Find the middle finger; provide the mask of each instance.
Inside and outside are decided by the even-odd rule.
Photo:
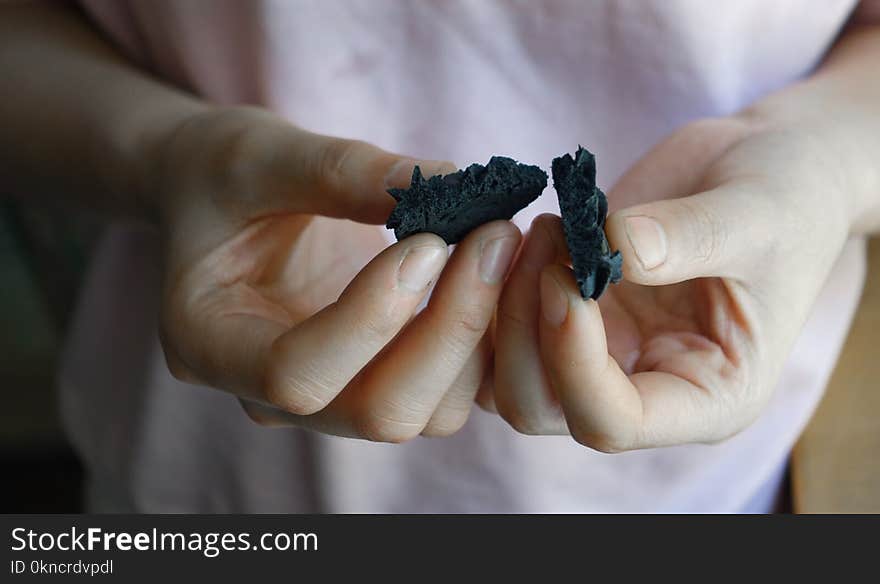
[[[521,233],[511,222],[496,221],[479,227],[459,244],[442,274],[428,305],[379,357],[364,369],[355,387],[349,389],[357,392],[358,410],[356,420],[361,434],[368,439],[386,442],[400,442],[418,435],[425,427],[449,388],[454,384],[485,334],[493,316],[506,274],[521,240]]]

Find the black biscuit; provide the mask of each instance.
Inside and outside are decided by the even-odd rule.
[[[493,156],[487,165],[473,164],[466,169],[442,176],[433,176],[425,180],[418,165],[414,169],[410,187],[406,189],[388,189],[397,203],[386,224],[389,229],[393,229],[398,240],[420,232],[429,232],[437,234],[449,244],[457,243],[476,227],[492,220],[509,219],[537,198],[547,185],[547,174],[537,166],[520,164],[510,158]]]
[[[599,299],[609,283],[617,283],[622,278],[622,257],[619,251],[611,252],[604,230],[607,213],[607,200],[605,195],[596,185],[596,167],[594,155],[580,145],[573,159],[569,153],[552,161],[552,172],[554,187],[557,193],[565,235],[572,261],[573,269],[583,298]]]

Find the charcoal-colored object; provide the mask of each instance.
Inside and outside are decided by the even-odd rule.
[[[609,284],[618,282],[622,276],[622,257],[619,251],[611,252],[604,230],[607,213],[607,198],[596,185],[596,167],[594,154],[579,146],[574,158],[569,154],[554,159],[552,163],[553,182],[558,197],[562,221],[575,275],[583,298],[598,299]]]
[[[537,166],[520,164],[510,158],[493,156],[487,165],[473,164],[466,169],[443,176],[434,176],[424,180],[418,165],[414,169],[410,187],[406,189],[388,189],[398,203],[387,221],[386,228],[393,229],[398,240],[420,232],[429,232],[437,234],[449,244],[457,243],[469,232],[480,225],[493,220],[508,219],[536,199],[547,185],[547,174]]]

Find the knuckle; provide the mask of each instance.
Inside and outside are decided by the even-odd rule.
[[[724,443],[738,434],[745,429],[745,425],[744,427],[731,428],[721,432],[717,432],[698,442],[701,444],[710,445],[719,445]]]
[[[537,436],[543,434],[539,421],[521,411],[519,407],[514,406],[496,399],[496,407],[500,416],[518,433],[529,436]]]
[[[715,445],[723,443],[737,435],[750,426],[753,422],[757,420],[759,412],[742,412],[740,416],[732,415],[726,423],[720,424],[713,428],[707,429],[702,438],[697,441],[703,444]]]
[[[421,433],[424,437],[447,437],[455,434],[464,426],[469,415],[466,413],[452,417],[445,417],[440,421],[430,421]]]
[[[201,181],[207,176],[216,197],[233,192],[243,197],[255,193],[252,169],[262,166],[269,157],[274,157],[274,153],[264,136],[267,125],[261,122],[270,114],[263,109],[246,106],[215,107],[208,111],[188,117],[175,128],[159,154],[154,170],[156,188],[169,189],[184,187],[192,180]],[[183,158],[190,162],[182,168],[178,161]]]
[[[247,124],[229,128],[216,143],[216,149],[208,161],[208,170],[215,183],[217,194],[234,194],[233,200],[244,202],[252,201],[260,195],[259,181],[274,156],[260,127]],[[226,197],[218,200],[225,201]]]
[[[757,421],[769,402],[772,392],[763,391],[763,387],[759,383],[747,381],[743,383],[746,388],[742,395],[738,397],[730,396],[722,405],[722,412],[728,424],[720,424],[716,438],[716,443],[729,439],[747,428]]]
[[[689,227],[691,233],[693,254],[693,258],[698,261],[707,264],[711,263],[721,256],[722,251],[726,244],[728,235],[724,222],[706,205],[692,199],[683,199],[682,204],[682,209],[686,223]]]
[[[371,412],[360,416],[357,421],[357,431],[364,439],[375,442],[392,443],[397,444],[409,441],[416,437],[422,432],[424,425],[416,423],[403,421],[392,416],[385,415],[375,412]]]
[[[168,371],[175,380],[185,383],[194,384],[199,383],[199,379],[185,363],[173,346],[169,339],[168,331],[166,327],[160,326],[159,334],[160,342]]]
[[[175,380],[185,383],[195,383],[196,379],[189,369],[182,364],[179,360],[166,354],[166,364],[170,373]]]
[[[461,427],[452,428],[441,424],[429,423],[421,433],[422,436],[429,438],[442,438],[454,435]]]
[[[750,365],[746,359],[738,368],[729,367],[716,382],[712,392],[712,423],[703,430],[700,442],[715,444],[726,441],[747,428],[761,416],[772,396],[771,388],[749,372]]]
[[[276,427],[281,425],[276,417],[268,414],[265,409],[257,407],[240,400],[240,404],[245,414],[251,421],[260,426],[267,427]]]
[[[455,328],[460,331],[469,338],[475,337],[480,338],[487,329],[491,319],[491,312],[482,306],[477,305],[461,306],[453,312],[451,321]]]
[[[336,393],[311,366],[305,364],[297,368],[296,373],[292,375],[285,372],[286,368],[276,366],[271,367],[264,383],[263,394],[266,401],[273,406],[290,413],[301,415],[310,415],[318,412],[325,408]]]
[[[441,330],[449,331],[443,336],[454,350],[470,351],[475,343],[484,335],[491,321],[492,313],[484,307],[477,305],[468,305],[455,308],[445,317]]]
[[[365,439],[376,442],[397,443],[406,442],[420,435],[430,420],[433,408],[429,409],[417,403],[411,403],[396,398],[379,397],[365,400],[360,407],[355,418],[356,431]]]
[[[592,432],[580,429],[576,427],[571,429],[572,438],[577,442],[582,445],[597,451],[608,454],[615,454],[627,451],[631,449],[627,443],[619,436],[603,432]]]
[[[388,292],[378,287],[365,292],[361,290],[350,294],[344,293],[334,308],[343,312],[341,318],[351,323],[349,328],[359,341],[372,345],[378,342],[383,345],[395,336],[411,315],[411,311],[398,309],[394,296],[395,292]]]
[[[382,314],[383,311],[372,309],[366,309],[355,324],[354,329],[359,331],[364,337],[381,341],[386,341],[392,338],[398,331],[400,327],[399,317],[395,314]]]
[[[344,182],[345,170],[347,163],[353,154],[363,143],[357,140],[331,139],[324,147],[319,149],[313,168],[318,183],[331,192],[340,190]]]
[[[518,307],[513,306],[513,301],[507,299],[507,295],[513,293],[505,290],[499,303],[497,311],[497,315],[499,327],[508,325],[514,328],[521,329],[528,331],[532,330],[534,326],[532,320],[522,315],[523,311],[517,310]]]
[[[466,423],[469,417],[471,407],[441,406],[433,415],[421,433],[423,436],[434,437],[445,437],[450,436],[458,432]]]
[[[167,343],[163,341],[162,343],[162,347],[167,369],[174,379],[184,382],[188,381],[188,377],[190,373],[173,350],[168,347]]]
[[[494,414],[498,414],[498,408],[494,396],[491,392],[481,392],[475,397],[475,402],[479,408],[488,413]]]

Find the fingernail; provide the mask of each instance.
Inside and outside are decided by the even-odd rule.
[[[664,263],[667,257],[667,240],[662,226],[653,218],[645,216],[632,216],[625,219],[625,230],[630,243],[640,263],[645,270],[650,270]]]
[[[479,263],[479,269],[480,275],[483,281],[488,284],[493,285],[500,283],[506,274],[514,255],[518,245],[518,238],[509,236],[489,240],[483,243]]]
[[[550,324],[557,327],[561,325],[567,317],[569,306],[568,295],[562,288],[554,277],[545,272],[541,274],[540,285],[540,296],[543,318]]]
[[[437,161],[419,160],[406,158],[402,158],[395,163],[389,170],[385,178],[385,188],[406,188],[410,186],[413,172],[415,166],[419,166],[421,173],[424,178],[428,178],[443,171],[450,164]]]
[[[446,249],[436,246],[420,246],[409,250],[400,265],[398,273],[398,281],[406,289],[413,292],[422,292],[429,286],[442,267],[447,254]]]

